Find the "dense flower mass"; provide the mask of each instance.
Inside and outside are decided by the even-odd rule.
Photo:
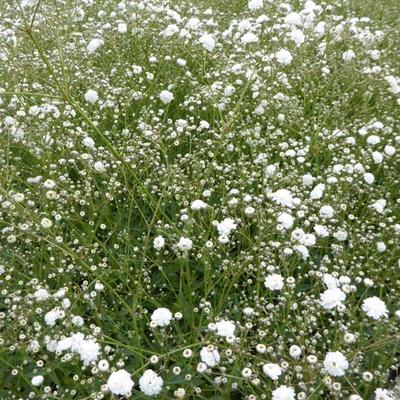
[[[23,0],[0,3],[0,399],[113,399],[326,400],[395,400],[400,398],[400,292],[399,266],[400,218],[400,51],[399,30],[400,8],[397,0],[242,0],[78,0]]]

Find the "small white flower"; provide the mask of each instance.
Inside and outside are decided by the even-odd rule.
[[[53,224],[51,220],[47,218],[43,218],[41,221],[41,225],[42,227],[48,229],[46,228],[50,228]]]
[[[303,32],[299,29],[293,29],[290,34],[290,38],[294,41],[297,46],[301,46],[304,42],[305,40],[305,36]]]
[[[170,310],[166,308],[159,308],[155,310],[154,310],[151,316],[151,321],[153,321],[157,327],[165,327],[169,325],[172,319],[172,314]]]
[[[328,309],[332,309],[336,308],[341,305],[342,305],[342,303],[346,298],[346,294],[340,289],[335,287],[333,288],[329,288],[320,295],[320,302],[323,308]]]
[[[95,171],[99,172],[103,172],[105,171],[105,167],[103,162],[101,161],[96,161],[93,166],[95,170]]]
[[[263,7],[263,0],[249,0],[248,4],[248,8],[252,11],[257,10]]]
[[[235,324],[231,321],[224,320],[217,322],[215,325],[217,332],[218,335],[223,337],[230,336],[234,336],[235,328]]]
[[[278,364],[271,363],[267,363],[262,366],[264,374],[268,376],[270,379],[274,380],[278,380],[282,373],[282,369],[281,368]]]
[[[185,237],[181,237],[178,243],[177,242],[177,247],[182,251],[187,251],[193,248],[193,243],[191,239]]]
[[[98,365],[98,369],[103,372],[108,371],[109,367],[109,364],[107,360],[103,359],[99,361],[97,367]]]
[[[173,101],[174,97],[173,93],[167,90],[163,90],[160,94],[159,97],[162,102],[162,103],[167,104],[171,103]]]
[[[275,192],[271,193],[270,197],[278,204],[284,206],[291,208],[295,204],[292,193],[289,190],[285,189],[280,189]]]
[[[339,377],[345,375],[345,371],[349,368],[349,364],[347,360],[341,352],[337,351],[335,352],[328,352],[325,357],[323,364],[324,368],[328,374],[335,377]]]
[[[361,307],[364,312],[371,318],[375,320],[377,320],[388,316],[388,310],[385,303],[382,300],[375,296],[374,296],[364,299],[364,300]]]
[[[271,274],[266,277],[264,283],[267,288],[273,291],[277,291],[282,290],[282,289],[284,286],[284,279],[281,275],[277,274]]]
[[[281,386],[280,386],[272,392],[272,400],[295,400],[295,392],[293,388],[283,385]]]
[[[334,211],[332,207],[328,205],[325,205],[320,208],[319,214],[321,218],[330,219],[333,217],[334,213]]]
[[[200,352],[200,356],[202,361],[210,367],[214,367],[218,364],[220,360],[220,356],[218,351],[216,348],[208,347],[203,347]]]
[[[82,340],[77,351],[78,355],[79,353],[80,358],[84,365],[88,365],[93,362],[96,361],[100,353],[100,346],[98,343],[91,339],[83,340]]]
[[[39,302],[42,301],[46,300],[50,298],[50,296],[49,292],[45,289],[41,288],[41,289],[36,290],[34,294],[35,299]]]
[[[131,378],[129,373],[126,370],[122,369],[112,373],[108,378],[107,385],[111,393],[117,395],[126,396],[130,396],[134,383]]]
[[[37,375],[35,376],[31,379],[31,382],[33,386],[38,386],[42,385],[42,384],[44,381],[44,377],[41,375]]]
[[[82,144],[86,147],[91,148],[89,149],[94,149],[95,147],[95,143],[93,139],[91,137],[87,136],[82,140]]]
[[[193,201],[191,205],[191,209],[195,211],[196,211],[208,208],[207,207],[207,203],[206,203],[203,201],[198,199],[198,200]]]
[[[211,52],[215,47],[216,43],[215,40],[211,34],[205,33],[199,38],[199,42],[202,44],[205,49]]]
[[[292,345],[291,347],[290,345],[289,352],[290,356],[295,359],[299,359],[302,353],[302,351],[300,347],[296,345]]]
[[[375,179],[374,175],[371,173],[365,173],[363,176],[364,179],[367,184],[371,184],[374,183]]]
[[[276,51],[275,57],[278,63],[282,64],[283,65],[288,65],[292,63],[293,58],[290,52],[286,49],[282,49],[277,52]]]
[[[241,38],[241,43],[243,44],[256,43],[260,40],[259,39],[255,34],[251,32],[246,32]]]
[[[80,316],[73,316],[71,322],[72,320],[73,325],[77,327],[79,327],[83,325],[84,323],[84,321],[82,317]]]
[[[103,45],[103,41],[102,40],[98,38],[95,38],[91,40],[87,46],[87,48],[88,54],[92,54],[96,52],[98,48],[99,48]]]
[[[163,379],[159,376],[152,370],[148,368],[143,374],[139,380],[139,385],[140,389],[145,395],[150,396],[155,396],[159,394],[162,390],[163,384]]]
[[[51,326],[51,327],[55,325],[57,320],[60,319],[60,314],[58,309],[53,309],[46,313],[44,317],[46,325]]]
[[[165,243],[165,238],[164,240],[163,236],[159,235],[160,236],[155,237],[153,241],[153,247],[158,251],[159,251],[164,247]]]
[[[355,54],[353,50],[347,50],[349,51],[344,52],[342,56],[342,59],[346,62],[351,61],[355,56]]]
[[[86,101],[92,104],[94,104],[98,101],[99,97],[97,92],[94,90],[90,89],[85,93],[84,97]]]
[[[375,400],[395,400],[395,398],[392,393],[386,389],[378,388],[375,391]]]
[[[122,34],[128,33],[127,32],[128,29],[126,24],[124,23],[119,23],[117,26],[117,31]]]
[[[246,367],[242,370],[242,372],[241,373],[243,378],[249,378],[252,374],[252,372],[250,368]]]
[[[237,225],[232,218],[225,218],[224,220],[217,224],[217,229],[220,236],[229,236],[232,231],[236,229]]]
[[[289,229],[293,226],[294,220],[294,218],[289,214],[285,212],[283,213],[282,213],[278,216],[277,220],[285,229]]]

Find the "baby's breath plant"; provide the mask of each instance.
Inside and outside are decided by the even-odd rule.
[[[400,8],[397,0],[289,0],[285,2],[274,0],[3,0],[0,9],[0,399],[121,399],[125,398],[267,400],[394,400],[398,397],[400,320],[400,199],[399,190],[400,98]]]

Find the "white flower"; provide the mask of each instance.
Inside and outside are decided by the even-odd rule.
[[[302,23],[302,19],[300,14],[295,12],[290,12],[289,15],[288,13],[284,19],[284,23],[288,25],[299,25]]]
[[[320,208],[319,214],[321,218],[329,219],[333,217],[334,213],[334,211],[332,207],[328,205],[325,205]]]
[[[84,97],[86,101],[92,104],[94,104],[98,101],[99,97],[97,92],[94,90],[90,89],[85,93]]]
[[[41,289],[36,290],[34,294],[35,299],[39,302],[42,301],[46,300],[50,298],[50,296],[49,292],[45,289],[41,288]]]
[[[186,251],[191,249],[193,245],[193,243],[191,239],[185,237],[181,237],[178,243],[177,242],[177,247],[182,251]]]
[[[395,398],[393,397],[391,392],[385,389],[379,388],[378,387],[375,391],[375,400],[395,400]]]
[[[91,137],[87,136],[82,140],[82,144],[86,147],[91,148],[89,149],[94,149],[95,147],[95,143],[93,139]]]
[[[395,95],[400,93],[400,79],[397,78],[393,76],[388,76],[386,77],[385,78],[386,82],[390,85],[390,87],[389,91]]]
[[[325,185],[323,184],[317,184],[313,190],[312,190],[310,194],[310,198],[314,200],[319,199],[321,199],[323,195],[325,189]]]
[[[112,373],[108,378],[107,385],[111,393],[117,395],[126,396],[130,396],[134,383],[131,378],[129,373],[126,370],[122,369]]]
[[[53,224],[51,220],[47,218],[43,218],[41,221],[41,225],[42,227],[48,229],[46,228],[50,228]]]
[[[256,211],[254,207],[250,206],[247,206],[244,211],[247,217],[248,216],[252,216],[255,212]]]
[[[384,150],[385,154],[390,157],[394,155],[396,152],[396,148],[390,145],[385,145]]]
[[[179,27],[175,24],[169,24],[161,33],[161,35],[164,37],[170,37],[174,35],[179,32]]]
[[[278,204],[284,206],[291,208],[294,204],[292,193],[289,190],[285,189],[280,189],[275,192],[271,193],[270,197]]]
[[[284,279],[281,275],[277,274],[269,274],[265,279],[264,283],[267,288],[274,291],[277,291],[282,289],[284,285]]]
[[[224,320],[217,322],[215,325],[217,332],[218,335],[223,337],[230,336],[234,336],[235,328],[235,324],[231,321]]]
[[[71,320],[74,326],[79,327],[83,325],[84,323],[84,321],[82,317],[80,316],[76,316],[76,315],[72,317],[72,320]]]
[[[211,52],[215,47],[216,43],[215,40],[211,34],[205,33],[199,38],[199,42],[202,44],[205,49]]]
[[[139,385],[140,389],[145,395],[149,396],[153,396],[157,395],[161,392],[163,385],[163,379],[159,376],[152,370],[148,368],[143,374],[139,380]]]
[[[45,319],[45,323],[49,326],[54,326],[57,320],[60,319],[60,313],[58,309],[53,309],[45,314],[44,319]]]
[[[336,288],[340,286],[339,284],[339,280],[332,275],[330,274],[324,274],[323,279],[324,284],[326,285],[328,289]]]
[[[91,54],[95,53],[97,49],[101,47],[103,45],[103,41],[101,39],[95,38],[91,40],[87,46],[87,50],[89,54]]]
[[[237,225],[232,218],[225,218],[224,220],[217,224],[217,229],[220,236],[228,236],[232,231],[236,229]]]
[[[345,241],[347,239],[348,235],[346,231],[342,230],[338,230],[338,231],[333,233],[333,237],[339,241]]]
[[[203,201],[198,199],[198,200],[193,201],[191,205],[191,209],[195,211],[201,210],[207,208],[207,204]]]
[[[285,385],[283,385],[275,389],[272,393],[272,400],[295,400],[295,393],[294,389]]]
[[[320,302],[323,308],[328,309],[333,309],[337,307],[342,304],[342,303],[346,298],[346,294],[340,289],[335,287],[333,288],[329,288],[320,295]]]
[[[89,340],[82,340],[79,344],[79,348],[78,346],[77,353],[79,354],[80,358],[84,365],[88,365],[92,362],[96,361],[100,353],[100,345],[92,339],[87,339]]]
[[[368,207],[375,209],[375,211],[381,214],[383,214],[387,203],[385,199],[379,199],[376,201]]]
[[[297,46],[299,46],[304,43],[305,39],[305,36],[303,32],[299,29],[293,29],[291,33],[290,34],[290,38],[294,41]]]
[[[97,367],[98,365],[98,369],[103,372],[108,371],[109,367],[109,364],[107,360],[103,359],[99,361]]]
[[[325,357],[323,364],[324,368],[328,374],[335,377],[339,377],[345,375],[345,371],[349,368],[349,364],[347,360],[341,352],[337,351],[335,352],[328,352]]]
[[[342,59],[346,62],[350,61],[351,60],[355,57],[355,54],[353,50],[349,50],[345,52],[344,52],[342,56]]]
[[[295,359],[299,359],[302,353],[302,351],[300,347],[296,345],[292,345],[291,347],[290,345],[289,352],[290,356]]]
[[[162,103],[167,104],[171,103],[173,101],[174,97],[173,93],[167,90],[163,90],[160,94],[159,97],[162,102]]]
[[[363,176],[364,179],[367,184],[371,184],[374,183],[375,179],[374,175],[371,173],[364,173]]]
[[[154,321],[155,325],[159,327],[165,327],[169,325],[171,320],[172,320],[172,314],[170,310],[166,308],[156,308],[158,309],[154,310],[151,316],[151,321]]]
[[[42,384],[44,381],[44,377],[41,375],[37,375],[33,377],[32,376],[31,382],[33,386],[38,386],[42,385]]]
[[[293,225],[294,221],[294,218],[289,214],[285,212],[284,212],[280,214],[277,219],[280,224],[286,229],[290,229]]]
[[[245,307],[243,310],[243,314],[248,317],[252,316],[254,313],[254,309],[250,307]]]
[[[282,370],[280,366],[278,364],[270,363],[265,363],[262,368],[265,375],[266,375],[273,380],[278,380],[281,374],[282,374]]]
[[[314,246],[316,242],[316,237],[312,234],[304,234],[304,235],[301,240],[301,244],[302,244],[308,247]]]
[[[282,49],[277,52],[276,51],[275,57],[278,62],[279,63],[283,65],[289,65],[292,61],[293,58],[291,54],[288,50],[284,49]]]
[[[84,334],[79,332],[72,335],[61,340],[57,344],[57,351],[61,352],[69,350],[73,353],[79,354],[81,360],[86,366],[95,361],[96,361],[100,353],[100,346],[95,340],[91,339],[85,339]]]
[[[105,167],[103,162],[101,161],[96,161],[93,166],[96,171],[99,172],[103,172],[105,171]]]
[[[375,296],[364,299],[364,300],[361,307],[364,312],[371,318],[375,320],[377,320],[383,317],[387,317],[388,315],[388,310],[385,303],[382,300]]]
[[[252,11],[259,9],[263,7],[263,0],[249,0],[248,4],[248,8]]]
[[[293,249],[301,255],[304,260],[306,260],[309,256],[309,252],[306,246],[305,246],[301,244],[299,245],[293,246]]]
[[[241,38],[241,43],[244,44],[255,43],[259,41],[259,39],[256,35],[251,32],[246,32]]]
[[[314,230],[317,236],[321,237],[325,237],[329,236],[329,232],[326,226],[320,225],[319,224],[314,226]]]
[[[127,25],[124,23],[119,23],[117,26],[117,31],[122,34],[125,34],[126,33],[128,29],[127,30]]]
[[[218,364],[220,360],[220,356],[218,350],[215,348],[207,347],[203,347],[200,352],[200,356],[202,361],[210,367],[214,367]]]
[[[165,243],[165,238],[164,240],[163,236],[159,235],[160,236],[155,237],[153,241],[153,246],[155,249],[159,251],[160,250],[164,247]]]
[[[386,244],[383,242],[378,242],[376,245],[377,251],[380,252],[384,252],[387,248]]]

